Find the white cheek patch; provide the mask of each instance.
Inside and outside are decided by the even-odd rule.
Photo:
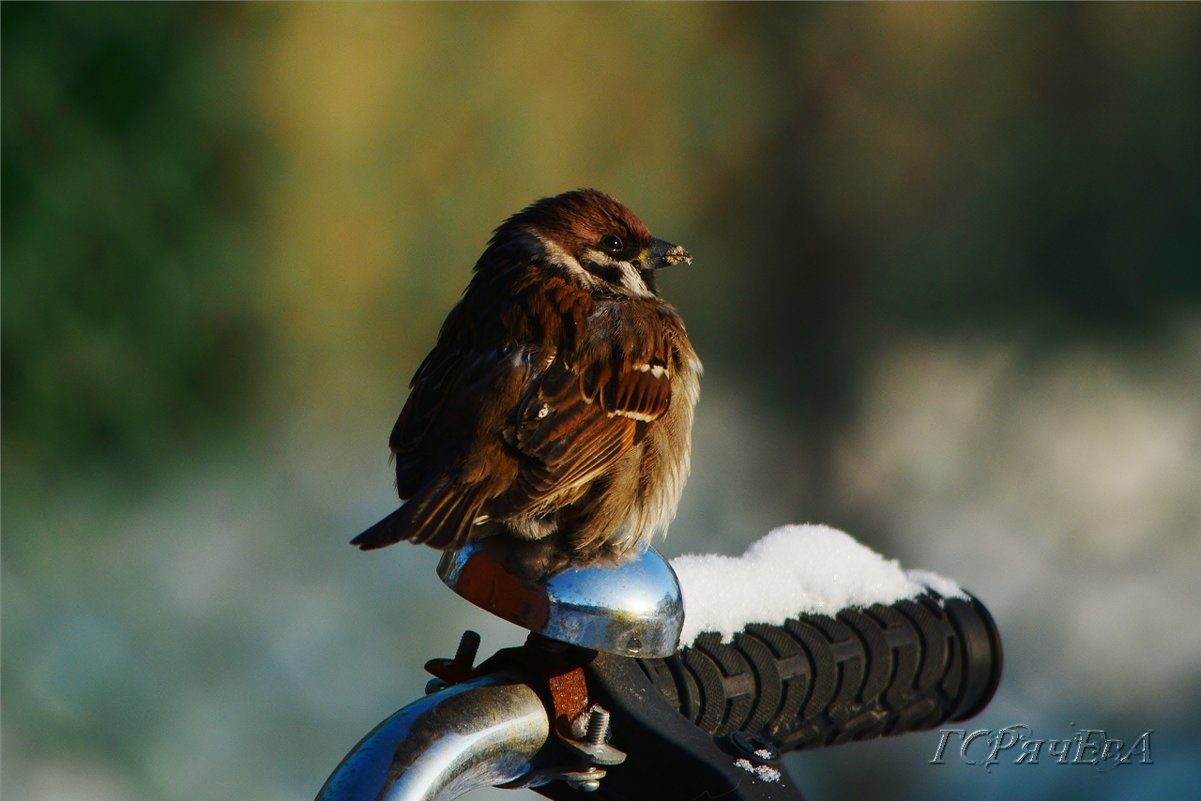
[[[652,296],[653,294],[646,285],[639,270],[630,262],[616,260],[603,251],[593,249],[589,251],[589,259],[600,267],[618,271],[620,277],[619,281],[621,286],[632,294],[640,296]]]
[[[528,231],[541,245],[548,261],[553,265],[564,269],[580,278],[586,283],[594,283],[598,279],[584,268],[577,259],[556,243],[544,237],[532,229]]]
[[[653,294],[646,285],[640,272],[632,265],[627,262],[620,262],[622,273],[622,284],[626,289],[635,294],[645,296],[649,296]]]

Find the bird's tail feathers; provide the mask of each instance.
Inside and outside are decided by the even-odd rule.
[[[438,550],[451,550],[463,547],[466,543],[472,526],[487,495],[480,484],[462,485],[443,479],[430,488],[420,492],[401,507],[355,537],[350,543],[364,550],[377,549],[405,540],[418,544],[425,544]]]

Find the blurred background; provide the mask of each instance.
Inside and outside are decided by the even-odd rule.
[[[788,762],[811,801],[848,798],[1181,798],[1201,780],[1201,129],[1201,9],[1198,5],[637,5],[3,4],[2,12],[3,793],[27,801],[311,798],[341,757],[375,722],[421,694],[424,660],[451,654],[463,627],[482,631],[485,652],[520,642],[523,633],[459,600],[435,578],[436,552],[407,546],[364,555],[345,542],[395,506],[385,442],[410,380],[495,225],[535,198],[590,185],[620,197],[661,236],[686,244],[696,262],[661,279],[706,363],[691,482],[663,552],[738,552],[778,524],[810,521],[841,527],[892,559],[957,578],[993,610],[1005,639],[1007,670],[995,701],[969,728],[1027,724],[1039,737],[1066,738],[1081,726],[1130,741],[1150,728],[1154,763],[1105,772],[1069,765],[930,766],[938,732],[804,753]],[[533,797],[489,790],[478,799]]]

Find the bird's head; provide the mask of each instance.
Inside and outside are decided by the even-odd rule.
[[[537,201],[508,220],[498,229],[493,240],[493,246],[518,242],[537,251],[533,256],[591,286],[625,294],[641,295],[656,294],[654,270],[692,260],[684,248],[654,237],[644,223],[625,206],[607,194],[594,189],[580,189]]]

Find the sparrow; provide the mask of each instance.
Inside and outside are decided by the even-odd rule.
[[[613,197],[594,189],[582,189],[535,201],[499,226],[475,266],[469,285],[444,322],[435,346],[413,375],[410,394],[389,437],[401,507],[351,540],[366,551],[405,540],[448,551],[484,539],[514,552],[518,561],[537,558],[541,572],[621,559],[645,547],[673,519],[690,467],[691,431],[702,366],[676,309],[659,295],[654,275],[658,269],[692,261],[686,249],[654,237],[643,222]]]

